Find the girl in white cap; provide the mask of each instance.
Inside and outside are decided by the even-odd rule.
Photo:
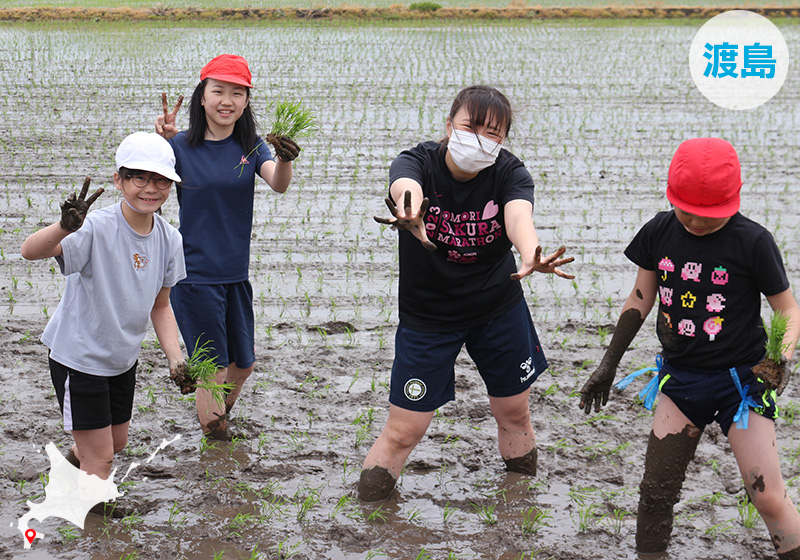
[[[279,138],[274,143],[277,159],[273,159],[268,147],[256,133],[256,125],[250,105],[251,74],[246,60],[240,56],[224,54],[214,58],[204,66],[190,102],[189,130],[178,133],[175,121],[182,97],[171,112],[167,111],[166,95],[162,95],[163,113],[156,120],[156,131],[168,139],[176,154],[178,171],[183,179],[176,190],[180,207],[180,230],[183,236],[188,277],[172,290],[171,301],[187,351],[204,346],[219,367],[215,377],[217,384],[229,384],[224,404],[208,389],[197,389],[196,406],[201,428],[206,435],[218,439],[228,439],[227,418],[246,380],[253,371],[255,359],[255,336],[252,287],[249,281],[249,254],[252,225],[256,175],[260,176],[278,193],[286,192],[292,176],[292,162],[300,151],[291,139]]]
[[[151,320],[172,372],[180,369],[183,362],[176,323],[169,304],[170,288],[186,275],[180,233],[156,213],[167,199],[173,182],[178,181],[173,150],[163,138],[153,133],[137,132],[124,139],[117,150],[114,183],[123,196],[122,202],[87,214],[89,207],[103,191],[102,187],[87,199],[90,179],[86,179],[79,195],[72,194],[61,206],[62,219],[28,236],[21,249],[23,258],[34,260],[54,257],[67,280],[63,297],[42,335],[42,341],[50,349],[49,362],[52,379],[62,412],[64,429],[73,435],[75,444],[67,458],[87,473],[106,479],[110,474],[114,455],[126,446],[133,402],[138,352]]]
[[[642,227],[624,253],[639,268],[634,287],[624,306],[612,340],[601,363],[582,388],[580,405],[587,413],[606,404],[619,362],[658,297],[657,333],[663,348],[657,362],[657,374],[641,394],[650,409],[657,392],[661,391],[648,442],[637,517],[636,547],[641,553],[660,553],[667,549],[673,525],[673,507],[678,500],[687,467],[693,456],[705,426],[717,421],[732,447],[748,494],[766,524],[780,559],[800,560],[800,516],[785,491],[776,444],[774,420],[777,415],[775,399],[785,385],[788,374],[787,361],[791,359],[800,331],[800,314],[775,241],[766,229],[739,213],[741,180],[738,156],[729,142],[716,138],[695,138],[679,145],[669,169],[667,196],[675,210],[659,213]],[[763,360],[766,337],[760,315],[762,293],[772,308],[790,319],[782,345],[784,357],[772,376],[767,376]]]

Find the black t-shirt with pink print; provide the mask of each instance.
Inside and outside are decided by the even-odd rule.
[[[779,251],[771,234],[762,226],[738,213],[720,230],[706,236],[696,236],[688,232],[676,218],[674,211],[659,213],[642,227],[625,251],[625,255],[641,268],[656,271],[658,284],[658,307],[657,328],[664,358],[677,364],[700,369],[722,369],[755,363],[763,354],[766,337],[761,318],[761,294],[769,296],[783,292],[790,287]]]
[[[390,184],[400,178],[410,178],[419,183],[430,204],[425,220],[428,236],[438,247],[434,252],[427,251],[410,232],[401,231],[399,238],[400,273],[399,292],[399,320],[405,327],[422,332],[447,332],[464,329],[492,320],[511,309],[523,297],[520,282],[509,279],[517,267],[506,232],[503,209],[505,204],[516,198],[533,202],[533,180],[521,161],[506,150],[501,150],[496,162],[469,181],[462,182],[454,179],[445,163],[445,153],[438,142],[425,142],[399,154],[390,167]]]

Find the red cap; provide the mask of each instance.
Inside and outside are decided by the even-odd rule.
[[[252,76],[247,62],[243,57],[229,54],[223,54],[214,58],[210,61],[202,68],[200,76],[201,81],[209,78],[241,85],[249,88],[253,87],[251,82]]]
[[[732,216],[738,211],[740,204],[740,189],[742,185],[739,160],[735,150],[729,142],[716,138],[698,138],[684,141],[676,151],[669,168],[667,192],[667,198],[674,206],[687,213],[710,218],[724,218]]]

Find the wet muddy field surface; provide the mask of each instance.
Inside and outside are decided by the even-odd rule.
[[[692,37],[702,22],[613,24],[573,22],[517,25],[379,26],[236,26],[169,29],[143,25],[6,26],[0,29],[0,167],[4,209],[0,215],[0,484],[0,558],[42,559],[437,558],[634,559],[635,511],[651,414],[633,400],[639,384],[613,397],[603,413],[585,417],[574,394],[598,362],[635,273],[621,252],[641,224],[668,205],[663,193],[670,156],[683,138],[711,135],[729,139],[739,151],[744,176],[743,212],[773,230],[792,280],[800,278],[796,225],[800,216],[797,153],[800,125],[800,78],[791,70],[781,93],[763,108],[737,114],[711,105],[694,89],[686,62]],[[84,531],[56,518],[31,526],[48,535],[26,552],[15,522],[42,493],[41,475],[49,466],[42,447],[51,440],[66,452],[71,438],[63,433],[40,335],[65,286],[54,262],[24,262],[18,250],[26,235],[57,218],[58,203],[90,174],[95,185],[109,185],[116,145],[129,132],[151,128],[162,92],[190,94],[202,64],[223,51],[248,57],[255,78],[254,108],[265,127],[269,99],[301,99],[318,112],[322,130],[304,143],[289,192],[276,196],[264,184],[257,195],[250,264],[257,318],[257,366],[234,410],[232,443],[201,442],[192,401],[169,384],[166,364],[150,333],[142,350],[129,447],[114,463],[120,473],[149,456],[163,439],[182,437],[129,475],[115,518],[88,517]],[[480,378],[465,354],[457,361],[457,400],[439,410],[428,433],[411,456],[392,499],[380,506],[359,504],[353,495],[362,460],[385,422],[397,303],[396,234],[371,220],[382,214],[389,164],[400,150],[443,135],[445,113],[459,88],[487,82],[507,92],[518,115],[508,147],[525,161],[537,184],[535,220],[543,246],[567,245],[576,281],[540,277],[525,280],[525,293],[551,366],[534,385],[530,404],[539,445],[539,476],[507,475],[496,447],[496,430]],[[669,559],[771,558],[774,554],[763,524],[738,505],[745,493],[725,439],[716,427],[708,429],[687,475]],[[800,383],[793,383],[781,397],[778,442],[789,493],[798,502],[800,440],[794,423]],[[652,364],[657,349],[652,316],[621,365],[625,373]],[[800,26],[778,22],[796,58]],[[174,196],[165,206],[165,216],[178,221]],[[110,189],[97,203],[100,207],[120,201]]]

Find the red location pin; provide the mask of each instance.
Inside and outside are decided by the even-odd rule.
[[[32,529],[29,529],[25,531],[25,536],[29,543],[31,545],[36,536],[36,531]]]

